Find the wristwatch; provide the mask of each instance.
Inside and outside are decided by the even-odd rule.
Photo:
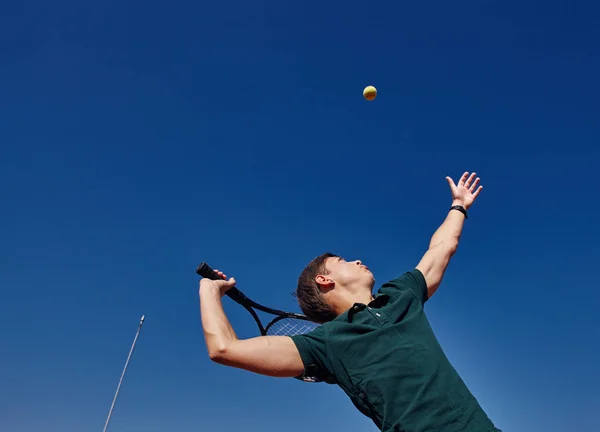
[[[468,219],[468,215],[466,210],[463,206],[459,205],[453,205],[455,206],[451,206],[449,210],[456,210],[462,212],[465,217],[465,219]]]

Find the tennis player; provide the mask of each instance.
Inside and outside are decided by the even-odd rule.
[[[451,258],[456,251],[469,208],[482,190],[479,177],[466,171],[457,183],[447,176],[452,196],[452,202],[445,220],[432,236],[428,249],[416,267],[385,283],[373,294],[374,276],[360,260],[348,261],[334,254],[327,253],[313,259],[300,275],[296,292],[300,307],[311,320],[323,324],[308,334],[292,336],[261,336],[244,340],[237,338],[222,308],[221,297],[236,283],[234,278],[227,279],[221,271],[222,281],[202,279],[200,283],[201,315],[209,356],[215,362],[269,376],[284,377],[318,376],[327,382],[340,386],[360,412],[372,419],[379,429],[386,432],[499,432],[444,354],[424,313],[424,305],[438,289]]]

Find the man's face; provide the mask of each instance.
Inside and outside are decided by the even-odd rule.
[[[363,265],[360,260],[351,261],[347,261],[340,257],[332,257],[327,259],[326,266],[330,273],[324,276],[333,280],[337,285],[352,289],[355,288],[359,289],[363,288],[371,290],[374,284],[374,278],[367,266]]]

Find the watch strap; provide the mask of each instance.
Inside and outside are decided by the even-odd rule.
[[[462,212],[465,217],[465,219],[468,219],[468,214],[466,210],[463,206],[459,205],[453,205],[455,206],[451,206],[449,210],[456,210]]]

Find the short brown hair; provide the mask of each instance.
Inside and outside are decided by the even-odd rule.
[[[325,302],[320,289],[315,279],[320,274],[326,274],[329,272],[326,267],[326,259],[340,256],[327,252],[316,257],[306,266],[299,277],[295,295],[302,311],[311,321],[321,324],[325,322],[331,321],[336,318],[336,314],[329,305]]]

